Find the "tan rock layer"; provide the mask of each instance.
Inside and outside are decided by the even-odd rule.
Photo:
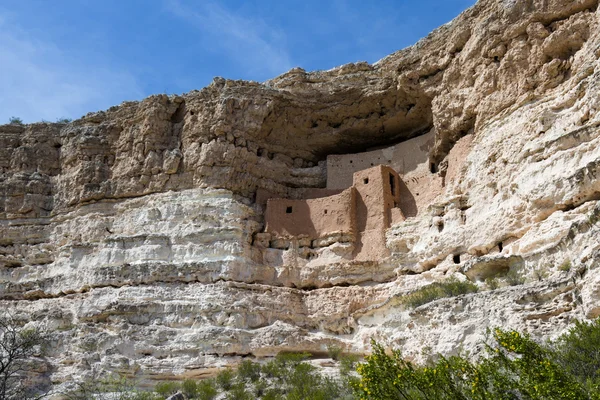
[[[540,338],[558,335],[572,319],[598,317],[600,242],[600,101],[600,33],[596,0],[482,1],[413,46],[390,55],[374,65],[357,63],[311,74],[298,68],[262,84],[217,78],[206,88],[180,96],[160,95],[90,114],[67,125],[0,126],[0,302],[26,324],[44,323],[55,333],[45,378],[57,384],[105,370],[129,372],[149,384],[152,380],[209,374],[244,355],[269,356],[283,350],[307,350],[323,356],[332,342],[356,352],[366,352],[371,336],[398,347],[413,358],[423,357],[422,349],[450,354],[460,349],[475,352],[489,326],[522,329]],[[348,235],[336,233],[308,242],[302,237],[265,247],[263,205],[268,197],[309,198],[326,192],[326,155],[357,153],[393,144],[434,131],[426,165],[421,162],[400,190],[400,207],[413,207],[386,232],[390,257],[380,262],[353,260],[354,248]],[[452,277],[474,280],[481,292],[437,301],[412,309],[403,306],[402,297],[427,284]]]

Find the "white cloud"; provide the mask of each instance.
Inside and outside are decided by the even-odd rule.
[[[209,50],[217,52],[224,52],[226,56],[254,74],[268,78],[286,71],[293,67],[285,43],[285,34],[280,30],[267,24],[261,19],[245,17],[224,8],[215,2],[205,1],[193,8],[178,0],[166,0],[167,8],[172,14],[192,25],[206,35],[204,43],[205,47],[213,47]]]
[[[119,103],[123,100],[141,98],[143,95],[134,77],[125,71],[114,70],[109,66],[90,64],[74,55],[65,53],[56,44],[38,37],[33,37],[15,24],[10,23],[10,16],[0,14],[0,124],[7,122],[10,116],[20,117],[26,122],[35,122],[43,119],[53,121],[60,117],[78,118],[88,112],[106,108]]]

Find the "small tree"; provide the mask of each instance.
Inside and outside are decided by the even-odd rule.
[[[26,328],[20,327],[11,316],[2,316],[0,319],[0,399],[25,399],[32,395],[35,388],[28,384],[27,374],[30,370],[32,361],[35,356],[41,354],[47,342],[47,335],[39,328]]]
[[[9,124],[14,125],[23,125],[23,123],[22,119],[18,117],[12,116],[9,120]]]

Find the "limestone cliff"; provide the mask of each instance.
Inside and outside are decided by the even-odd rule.
[[[393,54],[375,64],[354,63],[327,71],[307,72],[298,68],[264,83],[215,79],[209,87],[180,96],[159,95],[88,115],[69,124],[0,125],[0,305],[24,321],[44,324],[55,332],[47,364],[39,369],[56,384],[104,370],[132,373],[146,382],[173,377],[203,376],[246,355],[265,357],[287,349],[324,354],[331,343],[359,353],[368,351],[371,336],[402,349],[408,356],[421,357],[424,349],[445,354],[478,348],[488,326],[518,328],[540,338],[557,336],[572,319],[600,316],[600,25],[597,0],[480,0],[476,5],[413,46]],[[397,213],[385,235],[387,253],[367,260],[354,257],[356,243],[338,236],[322,241],[265,237],[265,198],[303,199],[328,190],[328,157],[350,155],[363,163],[365,155],[391,158],[380,163],[394,166],[404,185]],[[402,297],[429,283],[451,277],[473,281],[481,288],[478,293],[438,300],[411,310],[402,304]],[[394,150],[403,146],[415,157],[396,160]],[[368,247],[373,237],[365,234],[360,245]],[[502,284],[511,273],[512,286]]]

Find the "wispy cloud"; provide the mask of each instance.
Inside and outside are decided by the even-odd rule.
[[[204,34],[204,46],[214,52],[221,52],[230,59],[253,74],[267,78],[286,71],[292,67],[292,63],[285,45],[285,34],[279,29],[268,24],[262,19],[243,16],[214,2],[208,1],[199,2],[192,7],[180,0],[166,0],[166,7],[174,15],[192,25]]]
[[[17,116],[28,122],[38,121],[43,119],[53,121],[61,117],[77,118],[90,111],[95,111],[117,104],[126,99],[141,98],[143,95],[134,77],[125,71],[115,70],[109,66],[88,62],[74,54],[68,54],[52,42],[25,31],[17,24],[11,22],[10,15],[0,9],[0,124],[7,122],[10,116]]]

